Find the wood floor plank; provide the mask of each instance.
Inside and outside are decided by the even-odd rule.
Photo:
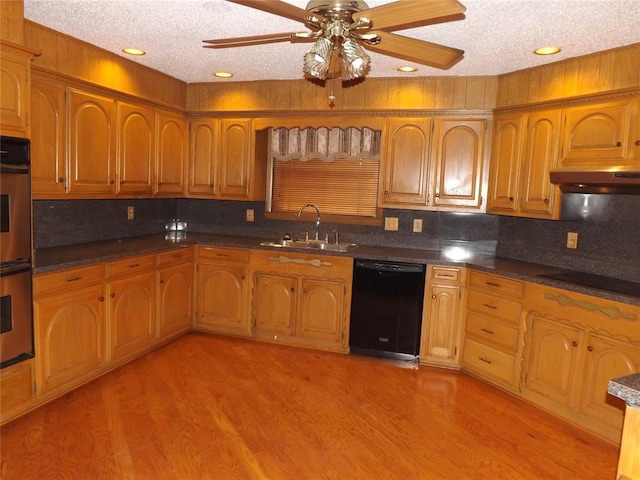
[[[122,367],[41,408],[2,427],[0,449],[3,480],[186,479],[305,479],[528,480],[603,480],[615,478],[618,449],[601,440],[522,401],[462,373],[426,367],[402,368],[402,364],[370,358],[312,351],[251,341],[193,333]]]

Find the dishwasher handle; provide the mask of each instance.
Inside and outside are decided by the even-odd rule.
[[[425,266],[422,264],[387,262],[371,260],[355,260],[355,268],[387,272],[410,273],[421,273],[425,271]]]

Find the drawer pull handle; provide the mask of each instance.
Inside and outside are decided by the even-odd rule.
[[[489,360],[482,357],[479,357],[479,360],[483,362],[488,364],[492,364],[493,363]]]
[[[81,280],[82,277],[78,276],[76,277],[71,277],[66,280],[66,282],[72,282],[76,281]]]
[[[486,284],[487,285],[494,287],[500,287],[500,284],[493,282],[491,282],[487,281]]]
[[[132,264],[127,267],[129,268],[136,268],[140,266],[140,264],[138,263],[134,263],[136,264]]]
[[[175,254],[174,253],[173,258],[181,258],[182,256],[182,254],[178,253],[179,254]]]
[[[486,307],[494,310],[498,308],[497,307],[493,305],[485,303],[482,305]]]
[[[493,335],[494,335],[495,332],[491,330],[485,328],[481,328],[481,332],[482,331],[488,334]]]
[[[221,253],[216,253],[216,256],[219,257],[227,257],[227,254]]]

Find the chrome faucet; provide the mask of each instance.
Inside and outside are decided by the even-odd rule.
[[[315,204],[309,203],[308,203],[301,207],[297,214],[297,218],[301,218],[300,217],[303,211],[306,207],[313,207],[316,211],[317,216],[316,220],[315,237],[315,241],[319,240],[319,236],[320,216],[320,212],[318,208]]]

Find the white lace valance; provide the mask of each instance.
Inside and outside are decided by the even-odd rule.
[[[365,128],[330,129],[322,127],[302,129],[296,128],[288,129],[284,128],[272,129],[272,155],[274,159],[284,161],[296,159],[305,161],[311,159],[321,159],[325,161],[331,161],[337,158],[342,158],[359,161],[363,158],[379,160],[380,150],[381,132]]]

